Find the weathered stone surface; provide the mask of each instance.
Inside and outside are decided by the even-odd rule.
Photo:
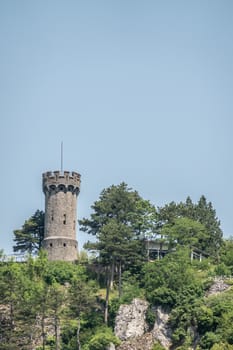
[[[47,172],[43,174],[43,191],[45,195],[45,226],[44,239],[42,244],[48,255],[48,260],[61,260],[72,261],[77,260],[77,252],[78,244],[76,240],[76,216],[77,198],[80,188],[80,174],[73,172],[63,171],[65,172],[56,171],[54,172]]]
[[[154,340],[152,335],[151,333],[147,333],[139,337],[122,342],[122,344],[116,348],[118,349],[116,350],[151,350],[154,344]]]
[[[114,344],[112,343],[110,343],[107,348],[107,350],[115,350],[116,349]]]
[[[146,318],[146,311],[148,307],[148,302],[137,298],[135,298],[130,305],[121,305],[118,312],[115,323],[115,335],[122,340],[126,340],[132,338],[138,337],[143,335],[147,329]]]
[[[154,327],[152,331],[153,336],[155,340],[159,342],[165,349],[169,349],[171,345],[171,330],[168,324],[169,318],[169,313],[164,310],[160,307],[155,308],[156,318],[154,326]]]
[[[215,277],[213,283],[210,288],[206,294],[206,296],[216,295],[229,289],[230,288],[232,288],[224,281],[226,280],[222,277]]]

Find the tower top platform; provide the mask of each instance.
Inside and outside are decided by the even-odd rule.
[[[80,188],[81,176],[80,174],[76,172],[64,171],[49,171],[42,174],[43,180],[43,190],[44,192],[48,190],[48,189],[55,188],[58,186],[62,185],[66,187],[71,186],[75,189],[79,189]]]

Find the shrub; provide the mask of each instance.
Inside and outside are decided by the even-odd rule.
[[[111,329],[106,327],[102,327],[104,328],[99,329],[97,333],[91,337],[91,338],[86,346],[83,347],[84,350],[102,350],[112,343],[115,345],[119,345],[120,344],[120,340],[115,336],[114,335]]]

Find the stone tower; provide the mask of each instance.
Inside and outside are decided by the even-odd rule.
[[[47,251],[49,260],[59,260],[72,261],[77,260],[78,244],[76,238],[76,221],[77,199],[80,189],[80,174],[75,172],[61,171],[56,171],[52,172],[47,172],[43,174],[43,191],[45,195],[45,228],[44,239],[42,244],[43,248]]]

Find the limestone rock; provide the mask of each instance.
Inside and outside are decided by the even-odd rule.
[[[225,279],[222,277],[215,277],[212,285],[206,294],[206,296],[216,295],[229,289],[230,287],[226,282],[225,284]]]
[[[153,337],[151,333],[147,333],[142,336],[122,342],[122,344],[116,348],[118,349],[116,350],[151,350],[154,344],[154,342]]]
[[[115,335],[122,340],[126,340],[130,338],[135,338],[143,335],[147,329],[146,318],[146,311],[148,307],[148,302],[142,299],[134,298],[132,303],[128,305],[124,304],[120,306],[116,319],[115,324]]]
[[[165,311],[160,307],[155,308],[156,316],[156,320],[152,332],[154,339],[160,343],[165,349],[169,349],[171,345],[171,330],[168,324],[169,318],[169,313]]]

